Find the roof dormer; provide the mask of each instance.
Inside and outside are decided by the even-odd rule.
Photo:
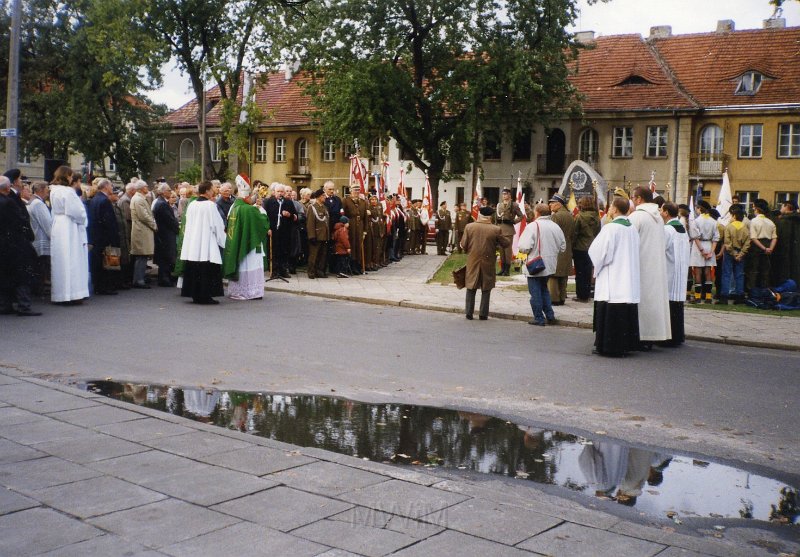
[[[736,95],[755,95],[758,91],[765,77],[762,73],[754,70],[751,70],[744,73],[736,79],[737,84],[735,92]]]
[[[616,86],[637,85],[653,85],[654,83],[650,80],[636,73],[630,75],[623,80],[616,84]]]

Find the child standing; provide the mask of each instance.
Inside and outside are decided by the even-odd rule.
[[[748,228],[743,222],[743,212],[739,207],[730,211],[733,219],[724,229],[724,240],[723,263],[720,302],[725,304],[729,298],[738,303],[744,303],[744,275],[745,257],[750,246],[750,234]]]
[[[343,215],[335,225],[333,234],[334,246],[334,251],[336,259],[336,271],[339,278],[349,278],[349,276],[345,271],[349,270],[349,260],[351,251],[348,228],[349,228],[349,219]]]

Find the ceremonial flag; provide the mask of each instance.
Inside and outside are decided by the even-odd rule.
[[[425,177],[425,190],[423,194],[423,207],[427,207],[429,212],[431,212],[433,207],[431,190],[430,183],[427,171],[426,170]]]
[[[515,234],[513,244],[513,252],[518,253],[518,242],[526,226],[526,215],[520,222],[515,225]],[[516,201],[525,216],[524,203],[524,195],[522,190],[521,171],[519,171],[518,176],[515,195]]]
[[[355,183],[361,187],[362,192],[366,192],[366,187],[365,180],[367,175],[366,172],[366,168],[358,157],[357,155],[351,155],[351,178],[350,182],[352,186]]]
[[[727,169],[723,172],[721,188],[716,208],[720,215],[719,222],[724,225],[729,224],[731,220],[730,209],[732,205],[732,191]]]
[[[472,205],[471,214],[474,220],[477,220],[479,212],[481,193],[481,188],[480,177],[478,177],[475,188],[473,192],[473,200]]]
[[[574,193],[570,188],[570,194],[567,205],[567,209],[572,213],[573,217],[577,215],[579,211]]]
[[[655,195],[656,193],[656,188],[655,175],[656,173],[654,169],[652,172],[651,170],[651,177],[648,186],[651,192]]]
[[[408,201],[406,197],[406,192],[404,182],[404,169],[401,161],[397,194],[398,194],[399,198],[400,204],[404,209],[407,205]]]

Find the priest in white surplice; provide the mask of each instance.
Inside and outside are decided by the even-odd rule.
[[[73,174],[72,169],[66,166],[62,166],[56,169],[50,189],[50,200],[53,220],[51,232],[51,300],[56,303],[79,303],[84,299],[89,297],[89,265],[88,261],[87,216],[85,206],[73,188],[69,185]]]
[[[639,259],[639,235],[626,216],[629,208],[628,200],[621,197],[615,197],[607,214],[610,220],[601,230],[592,243],[588,252],[594,266],[595,279],[594,314],[593,328],[595,332],[595,353],[608,356],[620,356],[639,347],[638,320],[638,304],[640,300]]]
[[[663,220],[658,207],[653,201],[653,195],[650,189],[641,186],[634,189],[631,196],[635,209],[628,215],[629,219],[638,232],[640,241],[640,288],[641,298],[638,309],[639,321],[639,334],[643,349],[649,349],[654,342],[663,342],[671,339],[667,282],[666,257],[666,239]]]
[[[181,292],[181,296],[192,298],[194,303],[207,305],[220,303],[212,297],[223,295],[222,272],[222,252],[226,239],[224,222],[214,201],[213,183],[204,180],[198,187],[198,199],[189,205],[186,211],[186,223],[181,250],[181,259],[185,262]]]
[[[678,346],[685,341],[684,322],[685,285],[688,276],[690,247],[687,231],[679,219],[679,208],[676,204],[668,202],[661,207],[661,214],[665,224],[667,248],[666,252],[668,293],[671,331],[671,340],[665,344],[669,346]]]

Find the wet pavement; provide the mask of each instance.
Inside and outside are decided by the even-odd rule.
[[[382,305],[387,305],[458,313],[463,312],[465,293],[454,286],[428,283],[446,257],[429,254],[409,256],[377,272],[348,278],[308,279],[303,272],[291,276],[288,282],[272,281],[266,284],[265,291],[292,293]],[[748,314],[694,307],[687,304],[685,315],[685,328],[687,339],[737,345],[800,351],[800,311],[787,312],[787,316]],[[531,312],[525,277],[518,275],[510,278],[498,278],[497,287],[492,291],[490,317],[526,321],[530,320]],[[592,328],[592,303],[582,303],[572,300],[570,296],[564,305],[554,308],[559,325]]]
[[[305,447],[312,447],[378,462],[492,474],[559,487],[629,506],[650,517],[680,520],[692,517],[749,519],[796,524],[800,521],[797,488],[757,473],[664,450],[639,448],[608,438],[588,437],[516,423],[488,415],[426,406],[363,403],[336,397],[255,393],[98,381],[77,383],[80,388],[112,398],[227,428]]]
[[[298,555],[499,556],[549,555],[580,556],[739,556],[793,554],[800,550],[797,527],[742,519],[697,519],[693,526],[668,517],[650,518],[612,501],[595,500],[586,506],[556,495],[532,482],[495,475],[442,474],[442,469],[389,465],[311,447],[306,448],[189,419],[151,408],[116,401],[91,392],[29,378],[3,367],[0,380],[0,555]],[[240,429],[256,423],[255,400],[246,408],[229,393],[227,421]],[[183,393],[178,405],[202,415],[212,406],[204,393]],[[461,417],[441,422],[441,428],[489,428]],[[272,398],[260,402],[298,415],[303,407]],[[148,397],[148,390],[131,388],[131,397]],[[158,406],[160,397],[150,395],[150,404]]]

